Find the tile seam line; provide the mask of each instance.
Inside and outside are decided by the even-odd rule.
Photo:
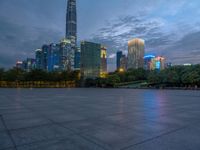
[[[40,113],[39,114],[41,115],[46,119],[53,123],[53,124],[57,124],[59,126],[69,130],[75,135],[77,135],[86,140],[89,142],[90,142],[100,147],[105,150],[108,150],[106,148],[99,144],[98,144],[92,140],[88,139],[76,132],[69,128],[65,128],[67,127],[61,125],[61,124],[54,121],[46,117],[47,116]],[[27,109],[33,111],[31,112],[36,112],[37,114],[37,112],[28,106],[26,106],[26,104],[21,103],[21,105],[25,107]],[[16,148],[14,149],[18,150],[17,149],[16,143],[15,146]],[[14,143],[14,140],[13,141]]]
[[[161,137],[164,136],[172,134],[184,129],[188,128],[190,125],[188,126],[186,126],[176,129],[170,131],[159,135],[148,139],[142,141],[132,145],[130,145],[119,150],[126,150],[132,147],[134,147],[138,145],[139,145],[152,141]]]
[[[0,115],[0,118],[2,122],[4,127],[5,127],[6,131],[6,132],[8,135],[13,145],[15,150],[17,150],[17,147],[15,142],[10,132],[7,127],[3,117],[4,116]]]

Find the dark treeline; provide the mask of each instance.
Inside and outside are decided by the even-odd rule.
[[[24,71],[20,69],[14,68],[9,70],[0,69],[0,81],[6,81],[13,82],[20,81],[24,82],[29,81],[47,81],[52,82],[69,81],[79,81],[80,76],[78,71],[68,72],[48,72],[41,70],[33,70],[29,72]]]
[[[37,81],[59,82],[64,81],[75,81],[77,86],[84,85],[87,87],[117,87],[121,85],[135,84],[140,83],[146,83],[145,86],[148,87],[200,87],[200,65],[195,65],[191,66],[176,66],[160,71],[157,70],[153,71],[147,71],[143,69],[135,69],[137,70],[132,69],[125,72],[117,72],[109,73],[106,78],[88,79],[80,82],[80,71],[68,72],[47,72],[40,70],[33,70],[30,72],[26,72],[22,70],[15,68],[8,70],[0,69],[0,81],[15,82],[22,81],[20,82]]]
[[[177,66],[171,67],[161,71],[156,70],[154,71],[147,71],[143,69],[138,69],[134,70],[134,69],[129,70],[126,72],[116,72],[109,74],[107,78],[104,79],[98,78],[96,80],[88,79],[86,81],[86,86],[111,87],[115,87],[119,85],[133,84],[142,83],[146,83],[145,86],[148,87],[200,87],[200,65],[195,65],[191,66]]]

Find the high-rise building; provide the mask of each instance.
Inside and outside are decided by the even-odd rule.
[[[75,65],[74,69],[76,70],[80,70],[80,56],[81,58],[80,54],[81,56],[81,51],[79,47],[77,47],[77,50],[75,52],[75,56],[74,61]]]
[[[77,17],[76,4],[76,0],[68,0],[67,2],[67,6],[66,23],[66,36],[65,38],[71,41],[70,45],[71,43],[71,51],[73,51],[69,53],[71,53],[71,62],[70,60],[71,65],[70,70],[74,70],[74,63],[75,65],[74,61],[75,55],[77,48]]]
[[[36,49],[35,52],[36,68],[39,69],[43,69],[43,64],[42,66],[43,61],[42,57],[43,53],[42,54],[42,49]]]
[[[21,69],[24,70],[23,62],[21,61],[17,61],[16,63],[16,67],[17,69]]]
[[[74,66],[74,52],[71,46],[71,41],[68,39],[65,38],[61,40],[60,43],[60,65],[59,65],[61,70],[64,71],[68,70],[69,71],[73,70]]]
[[[50,45],[48,53],[48,64],[47,69],[49,72],[54,71],[60,71],[60,59],[61,61],[60,56],[60,48],[59,44],[55,44],[54,43],[50,44]]]
[[[161,70],[165,69],[166,65],[165,62],[165,58],[160,56],[148,55],[147,54],[144,58],[144,69],[149,70]]]
[[[126,71],[127,69],[127,59],[126,55],[122,55],[122,56],[120,60],[120,67],[119,71],[122,72]]]
[[[155,66],[154,68],[153,59],[157,56],[151,55],[148,55],[144,56],[144,69],[147,70],[154,70]]]
[[[144,66],[144,59],[143,61],[144,55],[144,50],[145,44],[144,40],[137,38],[134,39],[129,41],[128,44],[128,69],[134,69],[143,68]]]
[[[160,56],[158,56],[152,59],[153,69],[154,70],[164,70],[165,68],[165,58]]]
[[[105,46],[101,46],[101,62],[100,73],[100,77],[105,78],[107,74],[107,48]]]
[[[23,60],[24,69],[25,71],[30,72],[30,71],[35,69],[36,67],[36,60],[32,58],[27,58],[24,62]]]
[[[116,67],[118,71],[120,68],[120,61],[123,54],[122,51],[118,51],[117,53],[116,64],[117,66]]]
[[[88,42],[85,41],[81,42],[81,74],[82,78],[86,79],[89,78],[95,78],[100,77],[101,63],[101,45],[96,43]]]
[[[40,66],[42,66],[42,70],[43,70],[47,71],[48,69],[48,54],[50,47],[49,45],[43,45],[42,48],[42,62],[41,60],[42,65]]]
[[[76,4],[76,0],[68,0],[67,5],[66,23],[66,38],[70,39],[72,43],[76,44],[77,40],[77,19]]]

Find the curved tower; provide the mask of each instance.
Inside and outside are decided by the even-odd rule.
[[[144,66],[144,55],[145,41],[142,39],[137,38],[130,40],[128,43],[128,69],[134,69],[143,68]]]

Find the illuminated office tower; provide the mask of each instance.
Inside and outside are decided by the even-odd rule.
[[[72,54],[71,52],[69,52],[73,55],[69,57],[73,58],[73,61],[71,61],[71,65],[70,70],[74,70],[75,66],[73,65],[75,65],[74,61],[75,57],[75,53],[77,52],[77,15],[76,4],[76,0],[68,0],[67,2],[67,6],[66,23],[66,36],[65,38],[70,40]]]
[[[155,59],[155,56],[153,55],[147,55],[145,56],[144,57],[144,69],[147,70],[154,70],[155,66],[154,68],[153,60]]]
[[[121,59],[120,60],[120,67],[119,71],[122,72],[127,71],[127,59],[126,55],[122,55]]]
[[[49,72],[56,71],[60,71],[60,59],[61,61],[60,56],[60,48],[59,44],[56,44],[52,43],[51,45],[50,43],[48,54],[48,65],[47,67]]]
[[[60,70],[65,71],[69,71],[73,70],[74,62],[74,52],[71,46],[71,41],[68,39],[65,38],[61,40],[60,43],[60,63],[59,68],[60,66]]]
[[[144,50],[145,44],[144,40],[136,38],[137,39],[130,40],[128,43],[128,69],[134,69],[143,68],[144,66],[144,59],[143,61],[144,55]]]
[[[100,77],[105,78],[107,74],[107,48],[103,46],[101,46],[101,62],[100,73]]]
[[[42,55],[42,49],[36,49],[35,52],[36,68],[39,69],[43,69],[42,65],[42,61],[43,61],[42,57],[43,53]]]
[[[76,4],[76,0],[68,0],[67,3],[67,7],[66,22],[66,38],[71,40],[72,43],[75,44],[76,47],[77,37],[77,19]]]
[[[96,43],[88,42],[85,41],[81,42],[81,75],[83,79],[91,78],[94,79],[98,77],[100,77],[101,63],[101,45]]]
[[[165,68],[165,58],[163,57],[158,56],[152,59],[153,69],[151,70],[164,70]]]

